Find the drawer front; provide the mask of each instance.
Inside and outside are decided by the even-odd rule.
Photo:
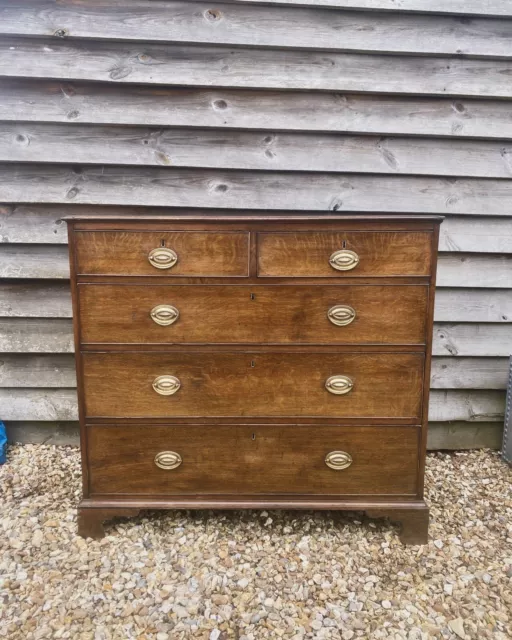
[[[154,495],[198,493],[205,494],[268,494],[411,495],[417,493],[418,429],[413,427],[286,427],[166,426],[88,426],[88,446],[91,493],[96,494],[137,494]]]
[[[159,276],[248,276],[249,234],[244,232],[192,232],[185,231],[165,232],[96,231],[94,232],[76,232],[76,257],[78,274],[130,275]]]
[[[431,234],[427,232],[304,232],[258,233],[258,275],[265,277],[340,277],[379,276],[428,276],[431,270]]]
[[[86,415],[90,417],[245,417],[282,416],[311,417],[406,418],[415,423],[420,419],[423,372],[423,353],[398,354],[394,353],[368,354],[283,353],[275,354],[228,352],[152,353],[101,353],[85,352],[83,356]]]
[[[136,286],[79,284],[81,319],[81,340],[85,343],[276,343],[356,344],[369,343],[394,344],[423,344],[425,340],[428,287],[424,286],[354,286],[350,285],[330,286],[202,286],[176,285]]]

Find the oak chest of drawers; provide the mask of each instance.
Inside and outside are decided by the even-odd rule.
[[[364,510],[374,516],[388,516],[402,524],[402,540],[418,544],[427,540],[428,512],[423,496],[432,324],[439,216],[344,216],[333,214],[240,215],[201,212],[162,217],[68,218],[83,468],[83,499],[78,508],[79,532],[85,536],[102,536],[104,520],[150,508],[279,508]]]

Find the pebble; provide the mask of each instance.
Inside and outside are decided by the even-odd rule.
[[[0,466],[0,536],[2,548],[0,555],[0,640],[44,640],[48,638],[79,640],[258,640],[262,639],[307,640],[431,640],[506,640],[512,637],[512,529],[511,470],[497,454],[487,451],[428,454],[426,472],[426,495],[431,508],[430,542],[420,547],[404,547],[397,538],[395,527],[384,520],[370,520],[361,514],[318,512],[143,512],[140,517],[107,524],[107,536],[99,542],[76,537],[76,511],[81,485],[79,454],[76,448],[45,445],[9,446],[7,464]]]

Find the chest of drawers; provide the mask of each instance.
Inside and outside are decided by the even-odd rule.
[[[387,516],[400,523],[403,542],[420,543],[426,540],[429,514],[423,496],[432,325],[439,216],[344,216],[333,214],[221,214],[195,212],[163,217],[68,217],[83,473],[83,498],[77,510],[80,535],[101,537],[105,519],[135,514],[141,509],[178,508],[274,508],[363,510],[374,517]]]

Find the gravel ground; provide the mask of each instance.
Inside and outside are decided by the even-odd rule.
[[[295,512],[155,512],[111,525],[103,541],[84,540],[76,536],[75,507],[80,495],[79,455],[76,448],[39,445],[11,446],[8,463],[0,468],[0,527],[2,531],[0,565],[0,638],[32,640],[41,638],[171,640],[194,637],[209,640],[276,638],[319,639],[391,638],[396,640],[512,638],[512,471],[492,452],[429,455],[427,469],[428,499],[432,507],[429,545],[403,548],[392,525],[355,514]]]

